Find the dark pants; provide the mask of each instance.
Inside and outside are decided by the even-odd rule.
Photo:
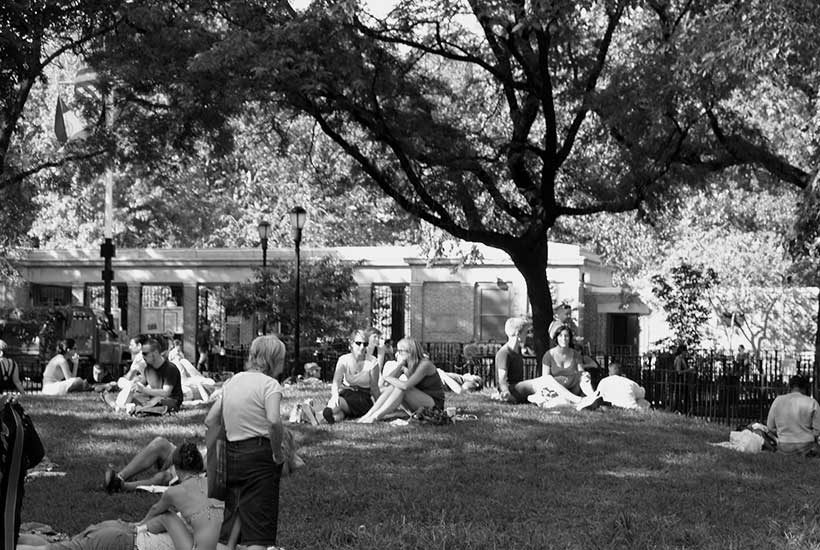
[[[279,487],[282,465],[274,464],[269,438],[256,437],[250,439],[227,443],[228,483],[228,492],[225,504],[225,513],[220,535],[220,542],[227,543],[234,520],[237,516],[241,521],[239,543],[246,545],[272,546],[276,544],[278,521]]]

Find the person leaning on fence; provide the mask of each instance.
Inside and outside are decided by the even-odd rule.
[[[327,422],[331,424],[346,418],[359,418],[368,412],[372,406],[374,397],[378,395],[377,385],[379,373],[376,356],[367,354],[368,340],[365,331],[357,330],[351,334],[349,345],[351,352],[340,357],[337,361],[331,386],[331,395],[326,407],[322,410],[322,415]],[[312,413],[310,407],[306,407],[308,414]]]
[[[402,406],[412,411],[422,408],[444,409],[444,390],[442,382],[435,365],[425,354],[420,344],[410,337],[399,340],[396,346],[397,361],[386,363],[383,375],[379,382],[380,394],[373,406],[358,422],[363,423],[371,423],[380,420],[390,413]]]
[[[820,405],[810,394],[810,385],[808,379],[801,375],[793,375],[789,381],[789,393],[777,397],[773,402],[767,415],[767,426],[769,430],[777,439],[777,451],[789,455],[820,456],[820,448],[817,443],[817,438],[820,433]]]
[[[0,340],[0,394],[8,392],[15,392],[24,393],[24,389],[20,380],[19,373],[19,368],[16,362],[12,359],[5,356],[7,345],[5,341]]]
[[[539,390],[541,386],[537,379],[525,380],[524,376],[524,363],[521,350],[529,325],[528,321],[522,318],[516,317],[507,319],[505,323],[505,333],[508,341],[495,353],[495,365],[499,399],[513,403],[527,403],[527,397]]]

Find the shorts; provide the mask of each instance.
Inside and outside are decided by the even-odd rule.
[[[226,543],[230,536],[234,518],[241,520],[239,543],[246,546],[254,545],[275,546],[278,526],[279,484],[283,467],[274,463],[269,439],[265,437],[255,437],[239,441],[229,441],[227,445],[227,472],[228,488],[225,504],[224,516],[220,536],[220,542]]]
[[[347,387],[340,389],[339,397],[346,401],[349,411],[348,418],[354,418],[361,417],[369,411],[373,404],[371,397],[370,391],[362,388]]]
[[[527,396],[519,392],[516,388],[516,384],[510,383],[508,387],[508,391],[510,395],[509,400],[511,403],[518,404],[522,404],[527,403]]]

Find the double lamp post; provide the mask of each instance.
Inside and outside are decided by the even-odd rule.
[[[300,306],[301,302],[300,293],[300,248],[302,237],[302,231],[307,220],[307,212],[300,206],[295,206],[290,212],[291,234],[294,242],[296,263],[295,300],[294,339],[294,360],[291,372],[292,376],[296,376],[299,364],[300,350]],[[269,222],[262,220],[257,226],[262,252],[262,265],[264,271],[267,266],[267,257],[268,239],[270,226]],[[267,274],[263,274],[265,283],[267,286]],[[267,287],[264,290],[267,295]]]

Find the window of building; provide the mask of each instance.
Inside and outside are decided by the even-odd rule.
[[[506,320],[511,314],[511,291],[508,283],[504,289],[495,284],[478,284],[479,302],[479,311],[478,336],[479,340],[484,342],[492,340],[499,342],[507,341],[504,328]]]
[[[371,288],[371,325],[382,332],[383,338],[396,342],[406,336],[410,336],[410,287],[405,284],[373,284]]]
[[[32,284],[32,305],[36,307],[46,306],[44,307],[67,306],[72,304],[72,295],[70,287]]]

